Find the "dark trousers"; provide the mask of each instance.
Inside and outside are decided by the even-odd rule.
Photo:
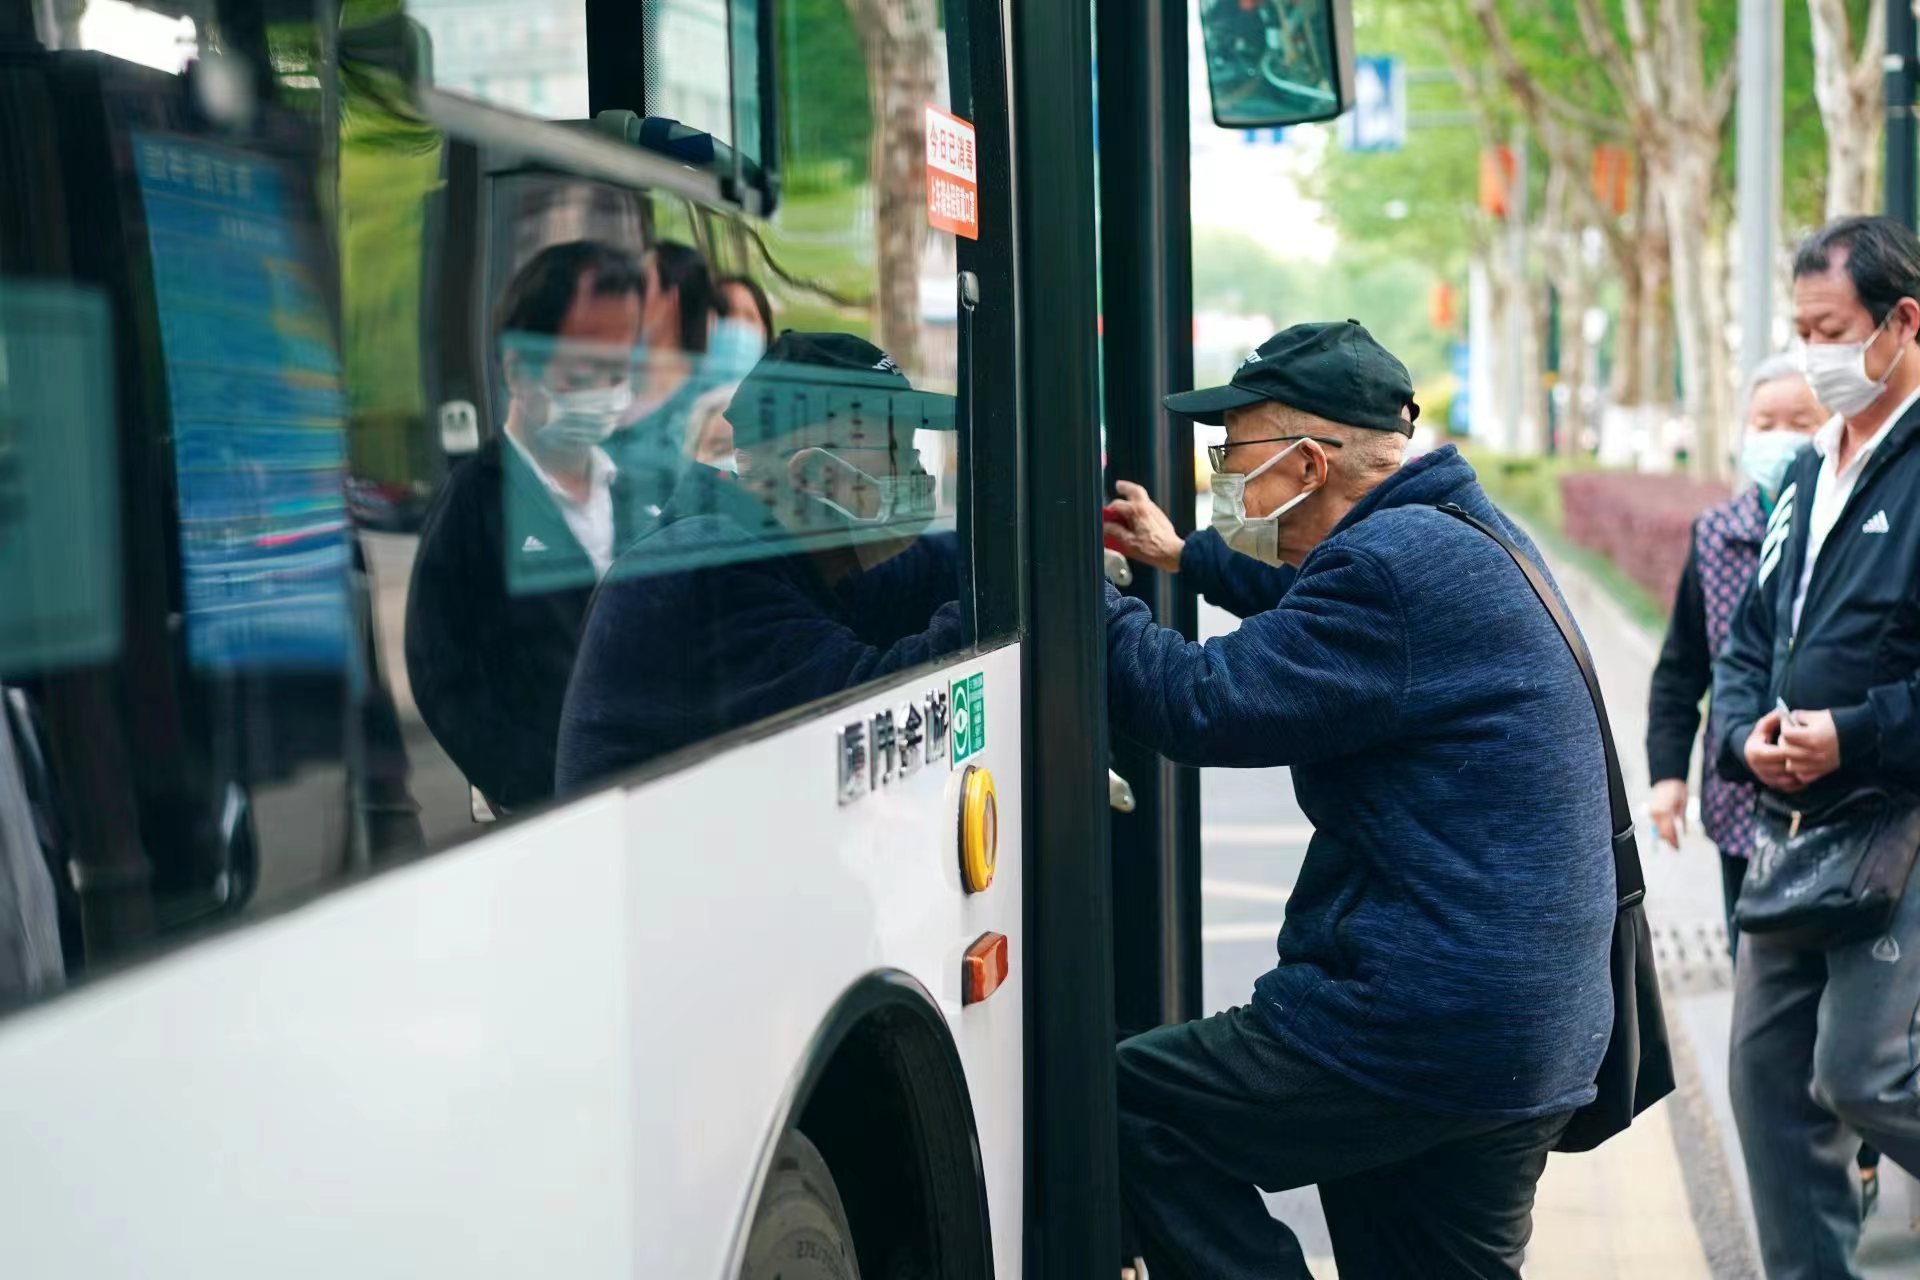
[[[1735,908],[1738,902],[1749,860],[1745,857],[1737,857],[1721,852],[1720,857],[1726,927],[1730,955],[1737,959],[1739,943],[1739,933],[1734,917]]]
[[[1438,1116],[1363,1089],[1308,1058],[1268,1032],[1253,1009],[1243,1008],[1130,1038],[1118,1047],[1121,1183],[1154,1280],[1308,1280],[1309,1274],[1296,1236],[1271,1216],[1258,1193],[1318,1184],[1342,1280],[1418,1277],[1423,1280],[1516,1278],[1530,1231],[1535,1185],[1570,1112],[1522,1122]]]
[[[1763,1263],[1769,1280],[1847,1280],[1860,1274],[1852,1258],[1860,1235],[1859,1185],[1853,1170],[1863,1138],[1910,1172],[1920,1172],[1920,1037],[1914,1032],[1916,1007],[1920,1007],[1920,892],[1909,887],[1885,936],[1820,950],[1786,948],[1759,935],[1744,939],[1736,967],[1731,1035],[1730,1094],[1749,1178]]]

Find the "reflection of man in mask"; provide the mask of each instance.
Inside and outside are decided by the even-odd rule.
[[[707,467],[692,468],[655,531],[626,553],[610,575],[588,619],[560,733],[558,785],[564,791],[723,732],[951,652],[964,641],[957,599],[961,566],[952,534],[923,534],[934,513],[935,482],[920,465],[915,432],[953,428],[952,399],[914,391],[884,352],[850,335],[782,334],[734,395],[726,411],[740,458],[739,477]]]
[[[508,405],[502,434],[452,471],[423,532],[409,597],[405,651],[412,688],[423,717],[451,758],[495,808],[527,805],[550,794],[559,711],[592,589],[637,528],[627,487],[602,447],[631,401],[631,361],[640,338],[643,284],[636,262],[617,249],[590,241],[545,248],[515,275],[500,303],[497,326]]]

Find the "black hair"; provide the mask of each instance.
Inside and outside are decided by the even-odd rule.
[[[601,297],[631,293],[644,296],[645,282],[637,261],[628,253],[605,243],[585,240],[554,244],[540,251],[517,271],[503,293],[496,309],[495,340],[510,332],[557,335],[573,303],[581,278],[592,275],[591,295]]]
[[[743,275],[728,275],[714,281],[715,311],[724,318],[731,318],[733,314],[727,292],[729,288],[738,287],[747,291],[752,300],[753,308],[770,343],[776,334],[771,304],[765,291],[755,280]]]
[[[1901,298],[1911,297],[1920,300],[1920,237],[1899,221],[1882,216],[1852,216],[1837,220],[1810,235],[1800,246],[1793,262],[1793,279],[1828,271],[1834,250],[1846,252],[1845,267],[1860,300],[1876,324],[1882,323]]]
[[[651,252],[660,288],[677,290],[679,307],[679,338],[681,349],[688,352],[705,352],[707,345],[709,316],[713,308],[714,288],[711,274],[703,257],[696,249],[678,242],[662,241],[652,247]]]

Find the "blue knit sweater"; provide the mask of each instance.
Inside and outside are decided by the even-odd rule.
[[[1211,532],[1192,537],[1181,565],[1204,594],[1250,615],[1235,633],[1198,645],[1155,625],[1144,605],[1109,590],[1110,705],[1115,728],[1184,764],[1238,767],[1290,766],[1299,804],[1316,828],[1278,939],[1278,966],[1258,980],[1253,1003],[1275,1034],[1367,1088],[1444,1113],[1521,1119],[1588,1103],[1612,1018],[1608,955],[1615,908],[1606,784],[1598,724],[1585,686],[1558,630],[1518,569],[1490,538],[1433,508],[1448,501],[1505,530],[1538,562],[1538,551],[1487,499],[1467,462],[1450,446],[1411,462],[1368,494],[1291,576],[1231,553]]]

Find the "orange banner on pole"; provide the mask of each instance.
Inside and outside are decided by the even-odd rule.
[[[1617,217],[1625,214],[1629,204],[1632,181],[1632,163],[1630,154],[1625,148],[1611,145],[1595,146],[1592,159],[1592,188],[1597,200]]]
[[[1511,147],[1501,145],[1481,151],[1479,171],[1479,201],[1481,209],[1493,217],[1502,218],[1508,216],[1516,170],[1515,157]]]

